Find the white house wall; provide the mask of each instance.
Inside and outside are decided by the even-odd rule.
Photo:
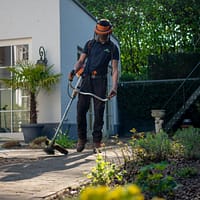
[[[0,22],[1,26],[0,31],[0,40],[6,40],[28,38],[32,38],[32,61],[35,62],[39,59],[39,55],[38,51],[40,46],[45,46],[47,56],[48,64],[54,64],[54,70],[60,73],[60,47],[59,45],[60,37],[59,31],[60,27],[59,6],[59,0],[0,0]],[[60,109],[60,88],[57,88],[49,95],[45,93],[40,95],[38,100],[39,118],[39,122],[54,122],[60,120],[61,107]]]

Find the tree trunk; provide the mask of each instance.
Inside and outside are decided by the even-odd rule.
[[[30,93],[30,123],[32,124],[36,124],[37,122],[37,116],[36,103],[37,105],[35,93]]]

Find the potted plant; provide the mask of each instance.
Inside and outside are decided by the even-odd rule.
[[[43,127],[42,125],[37,123],[37,97],[42,88],[43,90],[49,91],[51,90],[53,85],[54,85],[59,81],[61,74],[57,73],[54,73],[52,69],[54,65],[48,66],[43,65],[45,64],[38,64],[30,63],[32,62],[25,60],[27,61],[22,61],[18,62],[15,66],[11,67],[7,67],[7,70],[12,73],[12,77],[10,78],[5,79],[1,79],[6,85],[13,88],[14,89],[21,89],[27,91],[30,97],[30,124],[22,124],[22,130],[24,135],[24,139],[26,143],[31,142],[28,140],[32,140],[39,135],[41,131],[36,130],[37,129]],[[36,131],[37,135],[35,137],[33,132],[31,134],[31,131]],[[28,134],[25,130],[25,128],[28,128]]]

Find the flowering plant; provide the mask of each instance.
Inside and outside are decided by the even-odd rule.
[[[120,170],[120,168],[110,162],[108,162],[104,160],[102,155],[98,154],[97,156],[96,163],[97,165],[94,167],[93,167],[91,171],[87,176],[91,181],[92,185],[109,185],[113,183],[116,179],[119,182],[123,180],[123,176],[126,172],[124,170]]]
[[[111,188],[107,186],[98,186],[96,187],[92,186],[85,188],[82,192],[80,196],[80,200],[144,200],[144,196],[141,192],[140,188],[136,185],[135,184],[131,184],[131,185],[122,186],[118,186],[114,188]]]

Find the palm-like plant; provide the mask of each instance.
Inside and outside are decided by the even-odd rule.
[[[47,91],[51,90],[53,85],[54,85],[59,81],[61,74],[57,73],[54,73],[52,69],[54,65],[48,66],[46,66],[42,64],[34,64],[28,61],[21,61],[16,64],[16,66],[11,67],[7,67],[7,70],[12,74],[11,78],[7,78],[1,79],[6,85],[13,88],[14,89],[22,89],[27,91],[30,96],[30,123],[35,124],[37,123],[37,96],[39,93],[41,89],[43,89]]]

